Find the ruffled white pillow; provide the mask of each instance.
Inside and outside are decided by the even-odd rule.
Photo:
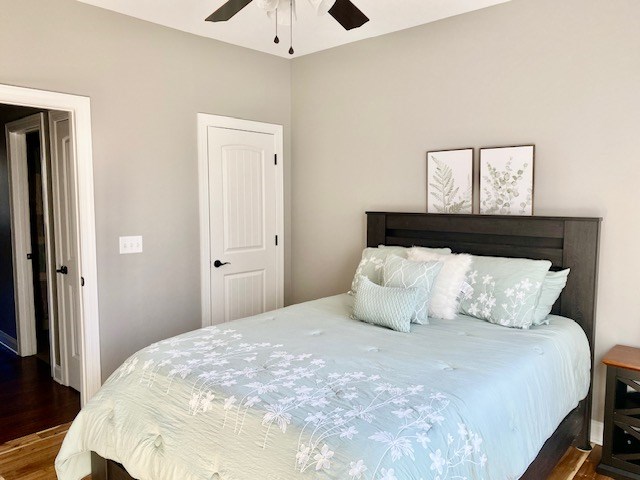
[[[468,254],[440,254],[416,248],[411,248],[408,253],[408,259],[414,261],[426,262],[431,261],[442,262],[443,266],[435,281],[432,292],[431,301],[429,307],[429,316],[437,318],[448,319],[450,320],[455,318],[458,312],[459,300],[460,294],[467,274],[472,265],[472,256]]]

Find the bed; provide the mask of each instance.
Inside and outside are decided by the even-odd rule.
[[[595,298],[600,220],[591,218],[487,217],[369,212],[368,216],[367,245],[445,246],[472,254],[550,259],[556,268],[572,267],[570,280],[556,305],[550,325],[521,332],[462,316],[452,321],[435,321],[403,335],[349,319],[352,297],[340,295],[185,334],[147,347],[127,360],[83,410],[71,428],[55,464],[61,479],[80,478],[91,471],[93,479],[217,479],[222,480],[311,478],[406,479],[485,478],[489,480],[515,478],[544,479],[570,444],[589,449]]]

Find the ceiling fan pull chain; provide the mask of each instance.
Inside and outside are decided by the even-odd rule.
[[[294,50],[292,45],[293,43],[293,0],[290,0],[290,48],[288,52],[291,56],[292,55],[294,54]]]
[[[278,9],[276,8],[275,12],[275,16],[276,34],[274,39],[274,43],[277,44],[280,42],[278,35]]]

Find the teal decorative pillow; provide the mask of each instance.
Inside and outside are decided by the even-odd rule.
[[[355,295],[354,308],[354,318],[369,323],[386,327],[398,331],[406,333],[410,332],[411,317],[413,316],[419,296],[419,290],[414,288],[409,289],[389,287],[383,287],[375,284],[364,276],[359,279],[359,288]]]
[[[383,269],[383,285],[387,287],[414,288],[419,288],[419,297],[414,314],[411,319],[412,323],[423,324],[428,324],[428,315],[432,289],[436,278],[442,268],[443,263],[434,261],[426,262],[418,262],[407,260],[394,255],[389,255],[385,261]]]
[[[500,325],[517,328],[528,329],[533,323],[535,309],[539,299],[543,281],[551,265],[551,261],[493,257],[473,256],[473,261],[467,277],[468,286],[463,291],[463,296],[460,306],[461,313],[479,318]]]
[[[545,277],[542,286],[540,297],[534,313],[533,325],[539,325],[548,324],[549,322],[547,318],[566,284],[568,275],[570,273],[570,269],[566,269],[558,272],[548,272]]]
[[[377,248],[364,248],[361,260],[358,266],[353,279],[350,293],[354,294],[358,291],[359,276],[364,276],[376,284],[381,285],[383,280],[382,273],[384,262],[389,255],[395,255],[403,258],[407,258],[408,248],[396,246],[387,246],[381,245]],[[422,249],[432,251],[438,253],[451,253],[451,250],[447,248],[439,249],[430,249],[426,247],[419,247]]]

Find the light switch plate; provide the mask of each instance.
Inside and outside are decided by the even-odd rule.
[[[119,253],[124,254],[141,253],[143,250],[143,240],[142,236],[120,236],[119,239]]]

